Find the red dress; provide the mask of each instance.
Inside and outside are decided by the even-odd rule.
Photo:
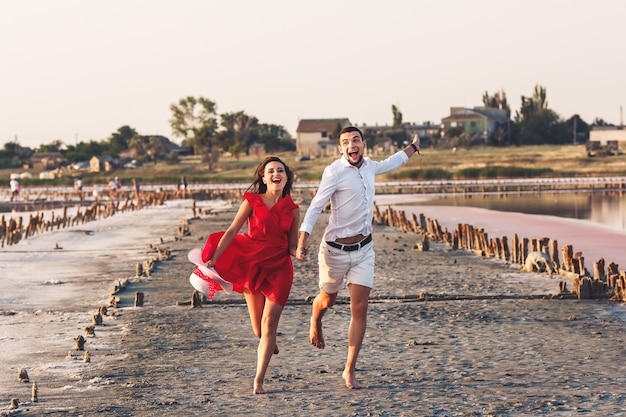
[[[237,235],[218,259],[214,267],[221,277],[233,284],[233,291],[242,293],[245,288],[255,295],[258,291],[272,301],[284,306],[287,301],[293,281],[294,271],[288,244],[289,231],[294,218],[293,210],[298,208],[290,196],[284,197],[270,209],[264,203],[260,194],[252,193],[244,193],[243,199],[248,201],[254,210],[248,220],[248,231]],[[208,235],[202,254],[202,260],[207,263],[212,257],[222,236],[226,232],[222,231]]]

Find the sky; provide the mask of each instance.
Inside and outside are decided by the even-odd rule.
[[[546,88],[548,106],[565,120],[576,114],[590,124],[597,118],[619,125],[626,100],[626,2],[619,0],[473,0],[315,0],[109,0],[103,3],[80,0],[22,0],[0,2],[0,145],[17,140],[20,145],[33,147],[59,140],[70,145],[83,141],[104,140],[126,124],[142,135],[163,134],[179,144],[170,127],[171,105],[188,96],[209,98],[217,104],[217,114],[242,111],[264,123],[282,125],[295,137],[299,119],[347,117],[353,124],[384,125],[393,123],[391,105],[398,107],[406,123],[438,122],[450,114],[450,107],[480,107],[484,93],[505,92],[513,114],[519,110],[522,96],[531,96],[537,84]]]

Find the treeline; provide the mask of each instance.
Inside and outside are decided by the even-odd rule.
[[[247,114],[243,111],[218,114],[215,101],[204,98],[186,97],[171,105],[172,116],[169,122],[174,136],[182,139],[182,146],[192,148],[194,154],[199,155],[212,167],[224,151],[237,156],[248,153],[253,144],[260,144],[266,152],[289,151],[295,150],[294,140],[283,126],[271,124],[260,123],[258,118]],[[0,169],[19,167],[34,153],[60,153],[70,163],[88,161],[94,156],[108,156],[118,159],[123,153],[140,162],[163,160],[173,163],[177,163],[177,154],[169,151],[167,143],[161,136],[140,134],[133,128],[125,124],[107,138],[100,140],[81,141],[74,145],[65,143],[58,139],[34,149],[21,146],[17,141],[6,143],[0,153]]]
[[[174,136],[182,140],[182,145],[193,149],[193,154],[201,156],[211,171],[224,151],[236,156],[248,153],[254,144],[262,145],[267,152],[296,150],[294,140],[283,126],[260,123],[258,119],[242,111],[218,114],[216,101],[203,97],[188,96],[170,105],[171,115],[169,122]],[[583,143],[587,141],[592,126],[609,126],[604,120],[597,118],[590,124],[580,118],[577,114],[565,119],[548,107],[546,88],[537,84],[531,96],[522,96],[519,111],[512,112],[504,89],[490,95],[487,91],[482,96],[483,107],[500,110],[506,114],[505,121],[496,124],[496,128],[487,137],[481,132],[471,132],[460,126],[451,127],[429,138],[429,146],[440,147],[460,146],[465,147],[480,145],[494,146]],[[142,162],[163,159],[173,163],[177,161],[176,154],[168,153],[162,140],[157,136],[141,135],[129,125],[121,127],[107,138],[99,141],[92,140],[71,145],[57,139],[34,150],[20,146],[18,142],[6,143],[0,153],[0,168],[18,167],[35,152],[60,152],[69,163],[89,160],[92,156],[110,156],[117,159],[123,152]],[[407,130],[402,114],[396,106],[392,106],[393,124],[371,136],[366,131],[366,140],[373,143],[382,138],[390,138],[398,146],[409,139],[410,134]]]
[[[485,92],[482,98],[482,110],[494,109],[503,117],[496,120],[494,129],[486,137],[484,129],[475,132],[463,125],[449,126],[440,129],[436,134],[432,134],[426,138],[428,146],[435,147],[508,146],[516,146],[550,144],[556,145],[586,143],[589,137],[589,132],[593,126],[611,126],[601,118],[597,118],[590,124],[585,121],[577,114],[565,119],[548,106],[546,87],[536,85],[532,95],[521,97],[520,109],[513,114],[504,89],[492,94]],[[396,106],[392,106],[393,124],[388,128],[372,133],[366,132],[366,138],[370,143],[385,138],[390,138],[398,148],[410,139],[410,124],[403,121],[403,115]]]

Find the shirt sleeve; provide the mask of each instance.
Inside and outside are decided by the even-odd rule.
[[[395,170],[399,168],[407,162],[409,158],[403,150],[401,150],[392,155],[386,159],[382,161],[376,162],[376,175],[387,173]]]
[[[331,166],[327,166],[324,170],[321,181],[316,194],[312,200],[307,210],[299,230],[301,232],[306,232],[310,235],[319,216],[326,205],[337,188],[337,177],[332,171]]]

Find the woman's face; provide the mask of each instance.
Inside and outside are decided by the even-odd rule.
[[[285,168],[283,164],[277,161],[270,161],[265,167],[263,177],[263,181],[267,186],[268,191],[278,192],[282,192],[288,180],[287,174]]]

